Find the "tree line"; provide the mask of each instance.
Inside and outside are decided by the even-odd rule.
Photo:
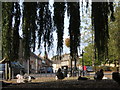
[[[109,64],[115,64],[113,65],[117,66],[120,59],[119,54],[119,43],[120,45],[119,40],[119,35],[118,35],[120,31],[119,30],[119,22],[120,24],[119,20],[120,16],[119,18],[120,13],[120,9],[119,2],[118,4],[114,4],[116,5],[114,14],[115,18],[115,21],[113,22],[110,21],[110,18],[108,18],[108,28],[109,32],[108,35],[109,33],[108,44],[108,51],[107,49],[108,54],[106,58],[104,60],[104,58],[101,60],[98,59],[100,58],[96,56],[96,61],[95,59],[95,45],[94,47],[95,42],[91,41],[94,40],[91,38],[93,38],[92,36],[90,37],[86,40],[84,40],[84,42],[88,42],[88,47],[87,45],[84,49],[86,53],[84,54],[85,64],[88,65],[94,65]],[[94,34],[93,30],[92,31],[89,33]],[[97,55],[99,53],[97,52],[96,52]]]

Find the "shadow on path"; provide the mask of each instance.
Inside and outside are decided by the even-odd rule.
[[[29,83],[16,84],[12,84],[5,87],[1,87],[4,89],[7,88],[5,89],[16,88],[109,88],[109,89],[113,88],[120,89],[120,85],[116,82],[112,80],[104,80],[100,81],[90,80],[78,80],[80,81],[76,80],[65,80],[61,81],[56,81],[42,82],[35,82],[37,83],[33,82]]]

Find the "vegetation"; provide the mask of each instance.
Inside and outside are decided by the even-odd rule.
[[[2,25],[3,23],[2,28],[2,45],[3,57],[7,57],[9,61],[10,60],[16,60],[18,57],[18,52],[19,48],[18,50],[19,44],[19,32],[20,16],[20,8],[18,3],[11,3],[13,2],[9,3],[7,2],[5,3],[6,2],[2,3],[3,6],[2,11],[2,15],[3,13],[2,18]],[[13,16],[15,19],[14,26],[13,24]]]
[[[108,59],[109,63],[112,63],[117,64],[119,60],[120,60],[119,51],[120,47],[119,49],[120,45],[120,41],[119,43],[120,38],[119,40],[120,36],[119,38],[120,31],[119,27],[120,29],[119,25],[120,21],[119,22],[120,16],[120,7],[118,7],[120,6],[116,7],[115,11],[115,15],[116,21],[114,22],[110,22],[109,25],[109,30],[110,36],[109,43],[109,47],[108,52],[109,50],[109,55]],[[117,63],[116,62],[117,60]]]
[[[65,44],[69,49],[70,45],[70,38],[66,38],[65,40]]]
[[[76,57],[78,57],[78,53],[80,49],[80,38],[81,40],[80,27],[81,23],[80,16],[80,8],[83,8],[83,1],[81,7],[80,6],[79,2],[55,2],[53,6],[54,10],[54,14],[52,17],[52,13],[49,7],[49,2],[26,2],[22,3],[22,9],[20,9],[20,5],[19,2],[3,2],[2,14],[3,18],[2,27],[3,27],[2,32],[2,36],[3,40],[2,44],[3,52],[3,57],[8,57],[9,60],[17,60],[18,56],[19,46],[19,27],[21,22],[22,22],[22,29],[23,35],[22,33],[22,38],[24,42],[24,55],[28,60],[30,56],[30,50],[31,50],[35,51],[36,43],[37,41],[38,43],[38,49],[40,49],[42,41],[44,44],[45,51],[49,51],[52,47],[54,38],[53,37],[53,31],[57,31],[57,52],[59,56],[63,52],[63,48],[64,22],[64,15],[66,10],[67,10],[69,19],[69,26],[70,46],[70,54],[72,58],[76,60]],[[109,58],[110,57],[108,51],[113,50],[108,47],[109,44],[110,46],[108,26],[109,16],[112,21],[115,21],[114,14],[113,2],[92,2],[92,12],[91,10],[92,16],[92,26],[94,31],[95,41],[94,39],[95,46],[95,50],[90,52],[90,51],[89,48],[85,48],[89,51],[89,53],[94,52],[95,52],[95,56],[93,57],[98,57],[95,59],[101,62]],[[116,15],[116,28],[118,28],[116,32],[118,33],[117,38],[113,40],[115,40],[117,49],[116,52],[118,56],[119,54],[120,49],[119,38],[119,18],[118,19]],[[89,4],[87,1],[86,8],[87,9]],[[90,61],[91,56],[90,55],[88,61]],[[21,21],[20,18],[24,19]],[[93,63],[89,62],[91,66],[91,64]],[[88,46],[91,47],[91,45]]]
[[[93,2],[92,5],[92,22],[93,30],[96,30],[94,31],[95,33],[95,48],[97,49],[98,55],[98,59],[102,61],[102,60],[107,58],[108,54],[108,40],[109,36],[108,29],[108,15],[110,12],[111,10],[111,20],[114,21],[113,11],[114,13],[113,6],[113,2],[107,3],[109,2],[103,2],[97,3],[99,2]]]
[[[119,57],[119,51],[118,53],[119,47],[119,41],[118,43],[119,39],[119,34],[118,36],[119,32],[119,21],[120,15],[119,17],[120,13],[120,9],[119,5],[115,7],[115,10],[114,15],[116,20],[113,22],[110,21],[110,18],[108,18],[108,23],[109,29],[108,27],[109,32],[108,45],[108,57],[106,59],[100,60],[99,61],[96,57],[96,59],[94,62],[95,55],[94,48],[94,44],[88,41],[91,40],[93,39],[91,39],[85,40],[83,41],[88,43],[88,46],[85,47],[84,50],[86,53],[84,53],[85,66],[86,65],[94,65],[94,64],[96,65],[107,64],[105,63],[110,64],[114,64],[116,66],[118,65]],[[89,33],[92,34],[92,33],[93,32]],[[91,36],[90,38],[92,38]]]

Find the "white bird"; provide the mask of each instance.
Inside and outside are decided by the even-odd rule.
[[[103,79],[109,79],[109,78],[104,76]]]

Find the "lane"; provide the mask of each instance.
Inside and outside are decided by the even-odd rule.
[[[29,75],[36,77],[34,78],[43,77],[55,77],[55,73],[41,73],[37,74],[31,74]],[[112,79],[112,72],[104,72],[104,76],[106,77],[110,77],[108,78]],[[90,72],[86,74],[86,76],[90,76],[94,77],[95,73],[96,72]],[[79,75],[80,75],[80,74],[79,73]],[[77,76],[78,76],[78,75],[77,74]]]
[[[112,79],[112,72],[104,72],[104,77],[106,77],[110,79]],[[94,77],[95,73],[96,72],[91,72],[86,75]]]
[[[55,73],[42,73],[38,74],[30,74],[30,76],[34,76],[35,78],[42,77],[55,77]]]

